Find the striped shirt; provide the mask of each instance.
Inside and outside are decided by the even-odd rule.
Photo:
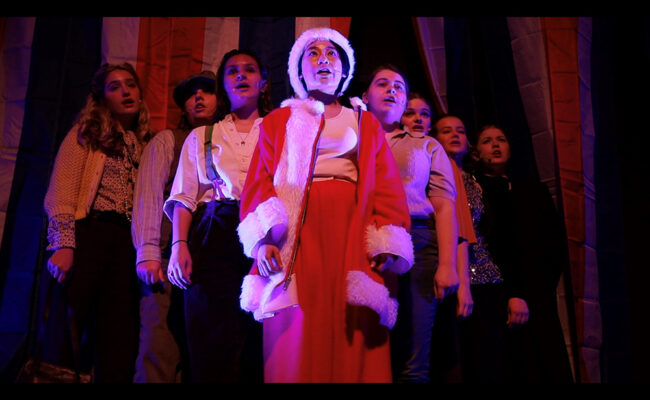
[[[169,130],[164,130],[155,135],[144,149],[141,158],[134,193],[132,223],[132,238],[136,253],[136,263],[153,260],[161,262],[161,226],[163,217],[164,189],[169,179],[176,171],[170,171],[174,156],[174,149],[175,141],[173,132]]]

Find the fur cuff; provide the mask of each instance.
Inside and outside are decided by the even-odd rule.
[[[362,271],[349,271],[346,277],[347,290],[346,291],[346,299],[347,303],[357,306],[366,306],[377,312],[380,318],[380,324],[392,329],[396,321],[397,316],[398,304],[397,300],[389,296],[388,289],[383,285],[375,281]]]
[[[287,291],[283,289],[282,284],[284,277],[284,273],[279,273],[267,278],[257,275],[246,275],[242,284],[240,298],[240,307],[246,311],[252,312],[255,320],[260,321],[264,319],[272,317],[277,313],[289,308],[298,306],[297,289],[295,282],[295,274],[292,274],[290,284]]]
[[[274,226],[283,224],[287,227],[288,221],[288,216],[285,208],[282,202],[276,197],[271,197],[258,205],[254,211],[250,213],[242,220],[237,229],[240,241],[242,243],[245,255],[252,257],[251,253],[256,244],[267,235],[270,229]]]
[[[410,235],[404,228],[393,225],[385,225],[377,228],[373,225],[369,225],[366,229],[366,245],[368,254],[371,258],[382,253],[390,253],[402,258],[397,260],[391,267],[391,271],[400,274],[407,272],[414,263],[414,253],[412,240]]]
[[[358,97],[352,97],[349,99],[351,105],[353,109],[358,111],[359,110],[367,111],[367,105]]]
[[[259,275],[246,275],[243,280],[241,288],[242,290],[240,296],[240,307],[246,311],[252,312],[258,309],[260,304],[262,292],[268,279],[265,278]]]

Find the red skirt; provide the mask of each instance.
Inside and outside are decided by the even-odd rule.
[[[294,268],[297,286],[299,307],[291,308],[263,321],[264,341],[264,368],[265,382],[391,382],[390,354],[388,329],[380,324],[378,314],[366,307],[351,306],[346,303],[346,273],[350,269],[345,262],[346,247],[350,245],[348,234],[350,221],[354,221],[355,185],[349,182],[339,180],[313,181],[307,204],[307,213],[300,235],[300,240]]]

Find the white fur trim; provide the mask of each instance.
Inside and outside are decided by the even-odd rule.
[[[321,101],[310,99],[298,99],[290,98],[283,101],[282,100],[281,107],[291,107],[293,111],[299,110],[303,110],[315,116],[319,117],[325,112],[324,105]]]
[[[289,308],[298,306],[297,290],[295,283],[295,274],[293,274],[288,290],[284,290],[281,284],[284,279],[284,273],[278,273],[268,278],[257,275],[246,275],[243,280],[240,298],[240,307],[246,311],[252,312],[255,320],[260,321],[273,316],[277,313]]]
[[[285,142],[273,179],[273,183],[277,196],[269,199],[262,203],[239,224],[238,233],[246,254],[250,257],[250,252],[264,235],[274,226],[281,223],[286,227],[286,238],[280,246],[280,257],[285,268],[289,266],[296,238],[305,190],[309,176],[314,144],[324,107],[322,101],[290,99],[283,102],[283,107],[291,107],[291,114],[286,124]],[[241,308],[253,312],[254,319],[259,320],[271,317],[281,310],[298,305],[294,276],[287,291],[277,286],[284,278],[285,272],[266,278],[261,277],[245,279],[240,300]]]
[[[291,107],[291,114],[286,124],[286,134],[283,149],[273,179],[273,183],[277,196],[269,199],[259,205],[254,212],[248,215],[238,228],[240,239],[247,255],[276,223],[286,224],[286,238],[280,246],[280,257],[285,268],[289,266],[296,239],[300,213],[309,176],[314,144],[324,107],[322,102],[311,100],[290,99],[283,102],[283,107]],[[267,278],[259,278],[261,283],[251,281],[246,288],[242,287],[242,299],[240,303],[243,309],[252,311],[255,319],[260,320],[271,317],[281,310],[298,305],[294,276],[287,291],[277,286],[284,278],[284,272]],[[256,294],[243,293],[248,290],[254,290]]]
[[[364,111],[367,111],[367,105],[358,97],[352,97],[349,99],[351,105],[353,109],[358,110],[360,109]]]
[[[240,307],[244,310],[253,312],[259,308],[262,293],[267,279],[259,275],[246,275],[243,280],[241,288],[242,290],[240,296]]]
[[[385,286],[375,281],[362,271],[349,271],[346,277],[346,300],[348,304],[359,306],[366,306],[377,312],[380,318],[380,324],[392,329],[397,319],[398,303],[396,299],[390,297],[388,290]]]
[[[355,64],[354,52],[347,39],[342,34],[335,30],[327,27],[317,27],[305,31],[295,41],[290,52],[288,63],[288,71],[291,85],[298,97],[304,99],[308,97],[307,91],[305,90],[299,77],[298,68],[301,57],[307,45],[317,40],[328,40],[335,43],[341,47],[345,52],[349,61],[350,68],[342,86],[339,95],[345,92],[353,76]]]
[[[273,183],[278,197],[286,207],[288,218],[288,225],[285,245],[280,248],[281,257],[286,266],[290,262],[300,222],[299,219],[306,188],[310,173],[310,166],[313,155],[313,149],[319,127],[324,106],[322,102],[311,100],[304,100],[292,99],[285,102],[291,109],[291,114],[286,124],[286,134],[281,156],[273,179]]]
[[[258,205],[255,210],[247,215],[240,223],[237,229],[240,241],[243,246],[245,255],[252,257],[251,252],[257,243],[266,236],[269,230],[274,226],[282,224],[286,226],[288,223],[288,216],[284,204],[276,197],[271,197]]]
[[[403,227],[392,225],[385,225],[378,228],[372,224],[366,227],[366,245],[368,254],[371,258],[382,253],[389,253],[402,258],[403,260],[398,259],[391,267],[391,271],[400,274],[407,272],[412,266],[414,262],[414,251],[411,236]]]
[[[258,314],[264,317],[269,317],[288,308],[298,306],[298,300],[296,280],[296,276],[295,273],[291,275],[291,279],[287,288],[285,290],[283,281],[284,277],[284,274],[278,274],[271,276],[268,284],[264,291],[260,307]]]

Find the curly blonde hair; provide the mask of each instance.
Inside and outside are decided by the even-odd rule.
[[[79,143],[83,145],[88,145],[94,150],[100,150],[108,154],[121,151],[123,144],[122,136],[125,132],[120,123],[114,118],[105,103],[104,89],[107,76],[115,70],[123,70],[132,75],[141,93],[142,89],[139,79],[132,65],[126,62],[119,64],[103,64],[95,73],[91,82],[91,92],[88,96],[85,105],[80,112],[76,120],[78,131],[77,135]],[[134,134],[142,144],[151,140],[150,114],[144,100],[140,105],[136,127]]]

